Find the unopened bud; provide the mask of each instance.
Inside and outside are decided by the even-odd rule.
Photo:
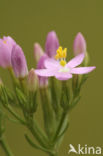
[[[33,68],[29,71],[28,75],[27,84],[28,82],[28,87],[29,91],[36,91],[36,90],[38,87],[38,78],[36,74],[35,75],[35,70]]]
[[[58,49],[59,45],[59,41],[57,36],[55,32],[56,31],[53,31],[49,32],[46,39],[45,50],[46,54],[50,57],[54,58],[54,57],[56,54],[56,50]]]
[[[5,37],[4,35],[3,39],[0,39],[0,66],[4,68],[8,68],[11,67],[11,54],[13,46],[17,43],[9,36]]]
[[[81,53],[86,53],[86,42],[82,34],[82,33],[79,32],[75,38],[74,42],[73,47],[74,54],[75,56]]]
[[[34,58],[36,61],[37,63],[42,55],[43,56],[44,53],[42,48],[41,47],[39,43],[35,43],[34,46]]]
[[[25,77],[26,75],[27,77],[28,71],[26,60],[23,52],[20,46],[19,45],[15,45],[12,50],[11,59],[12,66],[15,74],[17,78],[21,78],[21,79]]]

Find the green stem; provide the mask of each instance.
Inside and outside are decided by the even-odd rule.
[[[27,126],[29,130],[30,130],[32,134],[38,141],[41,145],[45,147],[45,146],[44,142],[48,142],[47,141],[45,137],[37,125],[36,122],[30,121],[33,122],[29,125],[27,125],[27,123],[16,113],[14,111],[11,106],[7,105],[6,107],[9,112],[22,124],[25,126]]]
[[[15,76],[12,68],[8,68],[9,73],[13,84],[14,92],[16,87],[17,85],[18,87],[18,81]]]
[[[25,78],[23,79],[20,78],[19,81],[22,92],[26,94],[26,89]]]
[[[41,146],[46,148],[48,145],[48,141],[46,137],[39,127],[38,126],[36,122],[32,120],[34,119],[31,119],[33,118],[29,119],[27,126],[27,127],[30,131],[31,133],[35,138]]]
[[[46,147],[44,142],[41,138],[39,134],[38,136],[38,134],[33,127],[28,127],[28,128],[32,134],[34,136],[41,146]]]
[[[65,120],[67,116],[67,113],[65,112],[63,112],[61,119],[56,132],[54,137],[54,141],[55,141],[60,133],[63,126]]]
[[[55,130],[55,119],[54,112],[51,105],[49,92],[47,88],[44,88],[40,89],[41,100],[43,112],[44,122],[45,131],[47,134],[49,138],[50,139],[51,139]]]
[[[0,144],[2,147],[6,155],[7,156],[13,156],[13,154],[7,144],[3,136],[0,140]]]
[[[57,120],[58,120],[60,112],[59,106],[57,93],[56,89],[57,85],[54,78],[51,79],[51,84],[50,88],[51,90],[52,104],[53,109],[54,109]]]
[[[57,153],[51,154],[50,152],[49,156],[57,156],[58,154]]]
[[[22,124],[25,125],[26,124],[24,120],[22,119],[21,118],[17,113],[15,113],[11,106],[7,105],[6,108],[18,121]]]

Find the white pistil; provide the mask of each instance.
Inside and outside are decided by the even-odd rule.
[[[63,67],[57,72],[69,72],[70,70],[70,68],[64,67]]]

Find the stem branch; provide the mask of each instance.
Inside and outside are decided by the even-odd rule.
[[[15,113],[11,106],[7,105],[6,107],[11,114],[22,124],[25,125],[26,124],[24,120],[22,119],[21,118],[17,113]]]
[[[7,144],[4,138],[5,137],[1,137],[0,141],[0,145],[1,145],[6,155],[7,156],[14,156]]]
[[[56,140],[58,136],[59,135],[62,128],[64,122],[67,116],[67,113],[65,112],[63,112],[61,119],[56,132],[54,138],[54,140]]]

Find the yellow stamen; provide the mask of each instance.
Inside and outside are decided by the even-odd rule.
[[[65,60],[61,60],[60,63],[60,65],[65,66],[66,65],[66,61]]]
[[[65,60],[67,56],[67,48],[64,48],[64,49],[60,46],[57,50],[57,55],[56,53],[55,59],[60,61],[60,65],[65,66],[66,65],[66,61]]]
[[[6,40],[3,40],[3,43],[6,44],[7,43]]]
[[[66,58],[67,54],[67,48],[66,48],[63,50],[61,46],[57,49],[57,53],[55,57],[57,59],[59,59]]]
[[[59,58],[59,54],[56,54],[55,59],[58,60]]]
[[[67,49],[66,47],[63,51],[63,58],[66,58],[67,56]]]

